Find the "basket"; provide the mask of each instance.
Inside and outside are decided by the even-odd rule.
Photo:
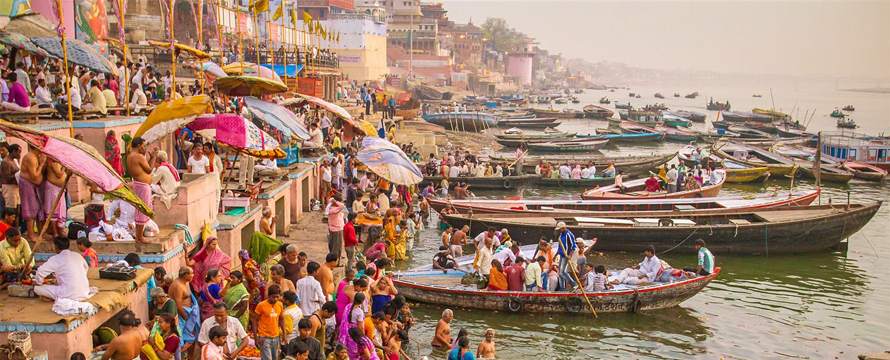
[[[7,338],[8,344],[14,349],[20,349],[26,356],[30,354],[32,350],[32,345],[31,340],[30,333],[25,331],[17,331],[9,334]]]

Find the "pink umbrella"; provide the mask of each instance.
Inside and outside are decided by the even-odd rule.
[[[200,116],[185,126],[188,128],[214,138],[219,142],[251,156],[263,158],[283,158],[287,155],[280,149],[278,141],[249,121],[236,114],[209,114]]]

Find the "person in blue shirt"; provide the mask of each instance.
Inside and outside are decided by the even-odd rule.
[[[469,346],[470,342],[468,337],[460,337],[457,342],[458,346],[449,352],[448,356],[448,360],[476,360],[475,356],[471,350],[470,352]]]
[[[558,222],[555,229],[559,231],[558,246],[557,253],[560,257],[559,266],[559,278],[568,280],[566,281],[571,283],[571,276],[569,276],[567,267],[570,262],[570,254],[574,253],[576,249],[576,239],[574,234],[569,230],[564,222]]]
[[[714,272],[715,264],[714,256],[712,254],[705,246],[705,241],[702,239],[697,239],[694,244],[694,248],[697,252],[697,265],[695,271],[698,275],[702,275],[704,276],[709,275]]]

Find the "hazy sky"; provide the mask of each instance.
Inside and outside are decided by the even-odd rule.
[[[536,38],[542,47],[569,57],[579,57],[591,61],[615,61],[646,68],[706,70],[735,73],[776,74],[873,78],[890,78],[890,1],[794,1],[780,2],[674,1],[516,0],[512,1],[478,0],[444,0],[451,20],[462,22],[471,19],[479,25],[488,17],[504,17],[511,26]]]

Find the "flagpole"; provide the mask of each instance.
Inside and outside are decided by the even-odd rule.
[[[125,87],[124,92],[124,104],[126,116],[130,116],[131,111],[130,106],[130,82],[129,69],[127,55],[127,51],[128,47],[123,36],[125,29],[125,11],[123,0],[118,0],[119,18],[119,37],[121,42],[124,71],[121,75],[125,78],[124,83]]]
[[[253,27],[255,38],[256,70],[257,77],[261,77],[260,74],[260,64],[259,64],[261,60],[259,54],[260,54],[259,49],[259,35],[257,17],[256,10],[251,12],[251,16],[253,21]],[[244,70],[242,65],[242,72]]]
[[[284,4],[285,0],[282,0],[282,4],[281,7],[282,9],[280,30],[279,41],[283,50],[283,57],[284,81],[285,85],[289,88],[287,78],[288,80],[288,67],[287,69],[288,59],[286,45],[284,40],[285,36],[285,13]]]
[[[222,26],[220,22],[220,16],[222,11],[221,4],[221,0],[216,0],[216,17],[217,29],[219,52],[220,54],[219,59],[220,65],[224,65],[224,50],[225,52],[222,30]],[[203,63],[202,66],[203,69]]]
[[[202,50],[203,44],[203,9],[204,1],[200,0],[198,2],[198,15],[199,21],[197,21],[198,41],[198,50]],[[201,89],[201,95],[205,94],[205,77],[203,63],[202,65],[203,60],[197,59],[199,66],[199,71],[201,78],[200,83]]]
[[[62,5],[62,0],[56,0],[56,5],[59,22],[58,31],[63,54],[63,63],[65,79],[67,106],[67,114],[69,125],[69,133],[72,138],[75,137],[73,123],[73,114],[71,100],[71,81],[69,71],[68,55],[66,39],[64,27],[64,17]]]
[[[174,0],[169,0],[169,18],[170,40],[171,62],[171,87],[170,100],[175,99],[176,89],[176,52],[175,45],[174,22]]]

